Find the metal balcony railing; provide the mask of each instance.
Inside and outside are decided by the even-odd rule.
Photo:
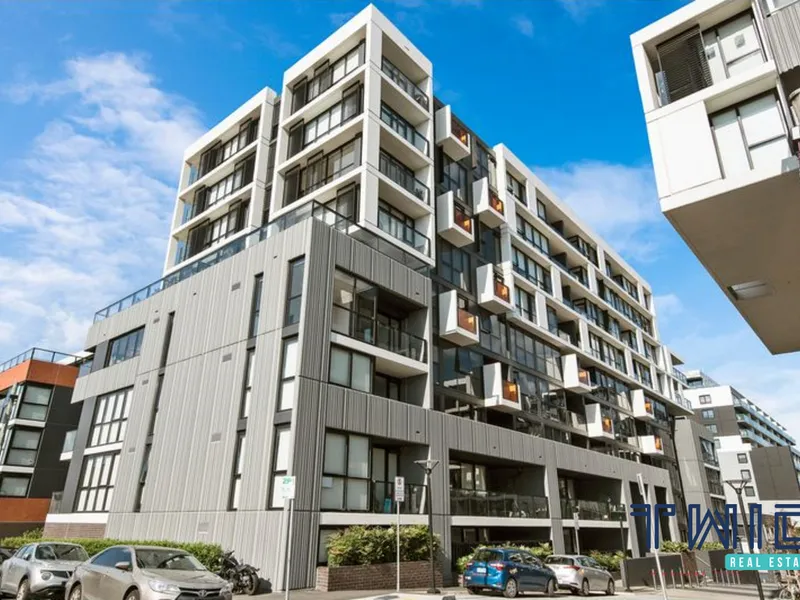
[[[345,307],[333,304],[333,331],[397,354],[420,361],[426,361],[426,340],[413,334],[393,328],[380,322],[375,318],[362,315]]]
[[[410,123],[385,104],[382,104],[380,117],[383,122],[407,141],[428,157],[429,146],[429,142],[427,138],[417,131],[415,127]]]
[[[409,79],[404,73],[386,58],[382,56],[382,71],[421,106],[427,111],[429,107],[429,101],[427,96],[423,90]]]
[[[428,237],[404,221],[381,208],[378,209],[378,228],[400,241],[426,256],[430,256],[430,241]]]
[[[561,499],[561,510],[563,519],[572,519],[577,512],[578,520],[604,520],[619,521],[627,518],[625,506],[621,504],[611,503],[600,501]]]
[[[371,481],[371,512],[375,513],[396,514],[397,508],[394,502],[394,482]],[[424,485],[412,484],[405,484],[405,498],[404,502],[400,503],[400,514],[422,514],[425,508],[423,503],[425,487]]]
[[[381,151],[379,159],[379,170],[390,179],[412,194],[426,204],[430,204],[430,190],[425,184],[415,177],[414,172],[402,163],[384,152]]]
[[[75,356],[59,352],[34,347],[6,361],[0,365],[0,372],[4,371],[23,363],[31,360],[35,360],[45,362],[70,364],[80,359]]]
[[[458,516],[477,516],[515,518],[549,518],[548,498],[544,497],[502,492],[450,488],[450,498],[451,514]]]

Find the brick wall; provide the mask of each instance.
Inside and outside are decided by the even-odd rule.
[[[106,524],[82,523],[46,523],[44,527],[44,537],[49,538],[103,538],[105,535]]]
[[[321,591],[358,590],[383,590],[396,589],[396,563],[386,563],[385,564],[330,567],[317,567],[316,590]],[[430,587],[431,577],[430,563],[426,561],[404,562],[400,564],[401,589],[425,589]],[[443,586],[441,568],[437,564],[436,577],[436,586]]]

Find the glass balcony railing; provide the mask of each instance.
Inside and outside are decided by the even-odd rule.
[[[381,120],[402,137],[428,157],[429,145],[429,141],[423,135],[418,132],[414,126],[399,115],[385,104],[381,105]]]
[[[397,507],[394,501],[394,482],[371,481],[371,513],[396,514]],[[416,484],[407,484],[405,486],[405,499],[400,505],[400,514],[423,514],[424,510],[423,502],[425,486]]]
[[[627,518],[627,514],[624,505],[600,501],[561,499],[561,505],[562,519],[573,519],[577,513],[578,520],[620,521]]]
[[[383,209],[379,207],[378,214],[378,227],[396,239],[413,248],[417,251],[427,256],[430,256],[430,242],[429,238],[407,223]]]
[[[494,295],[502,301],[510,303],[510,291],[508,286],[504,283],[498,279],[494,279],[493,285]]]
[[[723,496],[725,495],[724,487],[720,482],[708,481],[709,492],[713,494]]]
[[[457,311],[457,321],[458,327],[469,332],[474,334],[477,333],[477,317],[466,310],[459,308]]]
[[[351,237],[377,251],[418,272],[427,273],[430,267],[418,258],[402,250],[396,245],[360,227],[353,221],[317,202],[308,202],[294,210],[281,216],[269,224],[235,240],[204,257],[106,307],[95,314],[94,322],[98,322],[121,312],[180,282],[184,281],[225,260],[234,256],[256,244],[311,218],[314,218],[339,231],[346,233]]]
[[[423,90],[409,79],[404,73],[386,58],[382,56],[382,71],[421,106],[427,111],[429,107],[429,99]]]
[[[426,340],[418,336],[389,326],[377,321],[374,317],[361,315],[343,306],[333,305],[333,331],[388,351],[419,361],[426,361]]]
[[[681,382],[684,386],[688,386],[688,381],[686,375],[683,373],[678,369],[674,367],[673,368],[673,376]]]
[[[474,490],[450,488],[450,497],[451,515],[462,516],[476,516],[514,518],[549,518],[549,505],[546,497],[491,491]]]
[[[468,132],[466,128],[457,121],[455,119],[451,119],[451,131],[453,136],[466,146],[470,148],[470,137]]]
[[[509,381],[503,381],[502,388],[502,395],[504,400],[517,403],[519,402],[519,387],[517,383]]]
[[[455,224],[468,233],[472,235],[473,229],[472,218],[463,210],[457,205],[454,205],[454,220]]]
[[[379,168],[380,172],[399,185],[411,193],[424,203],[429,204],[430,200],[429,188],[423,183],[415,177],[414,172],[396,159],[381,151],[379,159]]]
[[[489,192],[489,203],[492,209],[504,216],[504,204],[497,194],[497,193],[490,189]]]
[[[79,359],[75,356],[63,353],[34,347],[6,361],[0,365],[0,372],[2,372],[27,361],[34,360],[45,362],[56,363],[71,364]]]

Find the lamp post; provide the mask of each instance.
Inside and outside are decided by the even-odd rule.
[[[440,590],[436,586],[436,577],[434,547],[433,520],[431,490],[431,473],[439,463],[439,460],[427,459],[425,460],[418,460],[414,462],[425,472],[425,481],[427,500],[428,523],[429,531],[429,550],[431,570],[431,586],[426,592],[430,594],[439,594]]]
[[[737,495],[738,502],[743,524],[745,535],[749,530],[749,525],[742,495],[744,489],[749,482],[749,480],[741,479],[739,480],[731,480],[725,481]],[[764,592],[762,586],[760,571],[756,571],[756,584],[760,600],[765,600]],[[742,551],[744,548],[744,537],[742,537]],[[751,553],[754,548],[750,548]]]

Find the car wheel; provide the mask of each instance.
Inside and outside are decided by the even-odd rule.
[[[28,600],[30,597],[30,586],[29,582],[26,578],[25,580],[21,581],[17,591],[16,600]]]
[[[607,588],[606,591],[606,595],[611,596],[615,595],[615,585],[614,580],[610,578],[608,582]]]
[[[132,590],[125,596],[125,600],[140,600],[140,595],[138,591],[139,590]]]
[[[581,586],[580,595],[581,595],[585,597],[590,595],[590,590],[589,583],[587,579],[583,579]]]
[[[468,594],[473,595],[477,594],[477,592],[476,588],[472,587],[466,587]]]
[[[503,595],[508,598],[513,598],[517,597],[519,590],[517,581],[512,577],[507,580],[503,591]]]
[[[69,596],[69,600],[83,600],[82,591],[80,584],[76,584],[72,589]]]
[[[554,579],[549,579],[546,585],[545,592],[546,597],[554,597],[556,594],[557,586]]]

